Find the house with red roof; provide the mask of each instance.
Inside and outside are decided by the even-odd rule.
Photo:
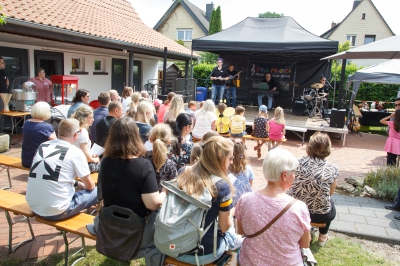
[[[84,88],[90,91],[93,99],[97,99],[98,93],[115,89],[121,93],[124,86],[134,86],[136,90],[142,90],[145,83],[152,82],[158,78],[158,61],[164,59],[164,48],[167,47],[167,60],[185,61],[187,65],[192,56],[190,50],[145,25],[131,4],[125,0],[76,0],[72,1],[56,0],[3,0],[1,4],[3,13],[7,16],[7,24],[0,26],[0,55],[6,60],[6,71],[10,81],[19,76],[25,76],[34,77],[35,67],[43,67],[48,77],[52,75],[73,75],[79,77],[79,88]]]

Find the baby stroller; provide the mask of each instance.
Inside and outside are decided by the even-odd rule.
[[[54,129],[57,136],[58,136],[58,131],[59,125],[61,121],[67,118],[68,111],[70,107],[70,105],[60,105],[52,107],[51,106],[50,112],[51,110],[51,118],[46,121],[48,123],[53,126]]]

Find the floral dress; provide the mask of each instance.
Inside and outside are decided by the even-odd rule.
[[[161,183],[163,181],[168,181],[175,178],[177,175],[177,169],[176,165],[174,161],[170,159],[167,159],[163,166],[162,166],[158,172],[156,169],[156,167],[153,161],[153,153],[152,151],[148,151],[144,157],[145,158],[147,158],[151,162],[153,167],[156,174],[156,178],[158,187],[161,192],[162,185],[161,187]]]

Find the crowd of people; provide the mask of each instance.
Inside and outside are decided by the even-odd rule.
[[[26,197],[30,206],[35,213],[48,219],[59,220],[70,217],[96,204],[100,195],[105,207],[116,205],[129,209],[142,218],[147,217],[152,225],[168,191],[162,184],[166,181],[175,180],[178,187],[190,195],[199,195],[207,188],[212,196],[211,208],[206,214],[204,227],[209,227],[217,218],[218,236],[214,241],[213,230],[208,230],[201,239],[202,251],[198,257],[195,246],[191,252],[179,255],[176,259],[195,265],[197,259],[207,264],[215,261],[227,250],[238,250],[240,265],[303,265],[300,249],[310,247],[310,222],[326,223],[326,228],[320,228],[318,243],[322,247],[329,239],[328,228],[336,213],[331,197],[336,185],[338,168],[326,161],[330,153],[331,143],[328,135],[318,132],[311,137],[307,149],[307,156],[297,160],[290,152],[276,146],[285,135],[285,124],[282,107],[275,108],[274,118],[268,119],[267,107],[262,104],[252,127],[255,136],[261,138],[269,137],[274,141],[263,163],[263,174],[268,183],[261,191],[253,191],[252,186],[255,176],[246,156],[246,145],[242,138],[246,133],[245,107],[237,105],[233,116],[224,118],[225,104],[218,105],[218,115],[212,100],[203,101],[197,111],[197,102],[190,102],[185,110],[182,96],[169,93],[167,99],[162,103],[158,100],[150,101],[144,93],[135,92],[129,87],[124,89],[122,98],[114,91],[100,93],[98,97],[100,107],[94,110],[88,105],[89,92],[81,88],[77,91],[67,119],[61,121],[57,133],[46,121],[50,115],[50,106],[45,102],[38,101],[32,108],[32,118],[25,123],[23,130],[22,158],[24,166],[30,168]],[[159,265],[162,255],[154,245],[153,234],[144,234],[137,257],[144,257],[149,265]],[[274,218],[286,205],[287,211],[268,230],[259,235],[252,237]],[[89,175],[98,171],[98,181],[102,186],[97,187]],[[104,153],[99,154],[92,150],[92,143],[104,148]],[[220,136],[220,131],[231,132],[232,139]],[[97,224],[93,224],[90,231],[96,233]]]

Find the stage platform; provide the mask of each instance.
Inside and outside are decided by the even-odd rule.
[[[303,116],[299,116],[293,115],[290,111],[285,109],[284,111],[285,119],[286,124],[287,128],[295,133],[301,138],[302,138],[296,131],[303,132],[303,141],[304,143],[304,130],[296,130],[296,128],[305,129],[315,131],[327,132],[340,134],[343,142],[343,147],[345,144],[346,136],[349,132],[346,126],[342,128],[329,127],[329,119],[325,120],[318,117],[309,118],[308,115]],[[254,117],[258,115],[258,107],[254,107],[246,106],[245,116],[247,125],[251,125],[254,120]],[[273,114],[274,110],[268,112],[268,117],[273,119]]]

